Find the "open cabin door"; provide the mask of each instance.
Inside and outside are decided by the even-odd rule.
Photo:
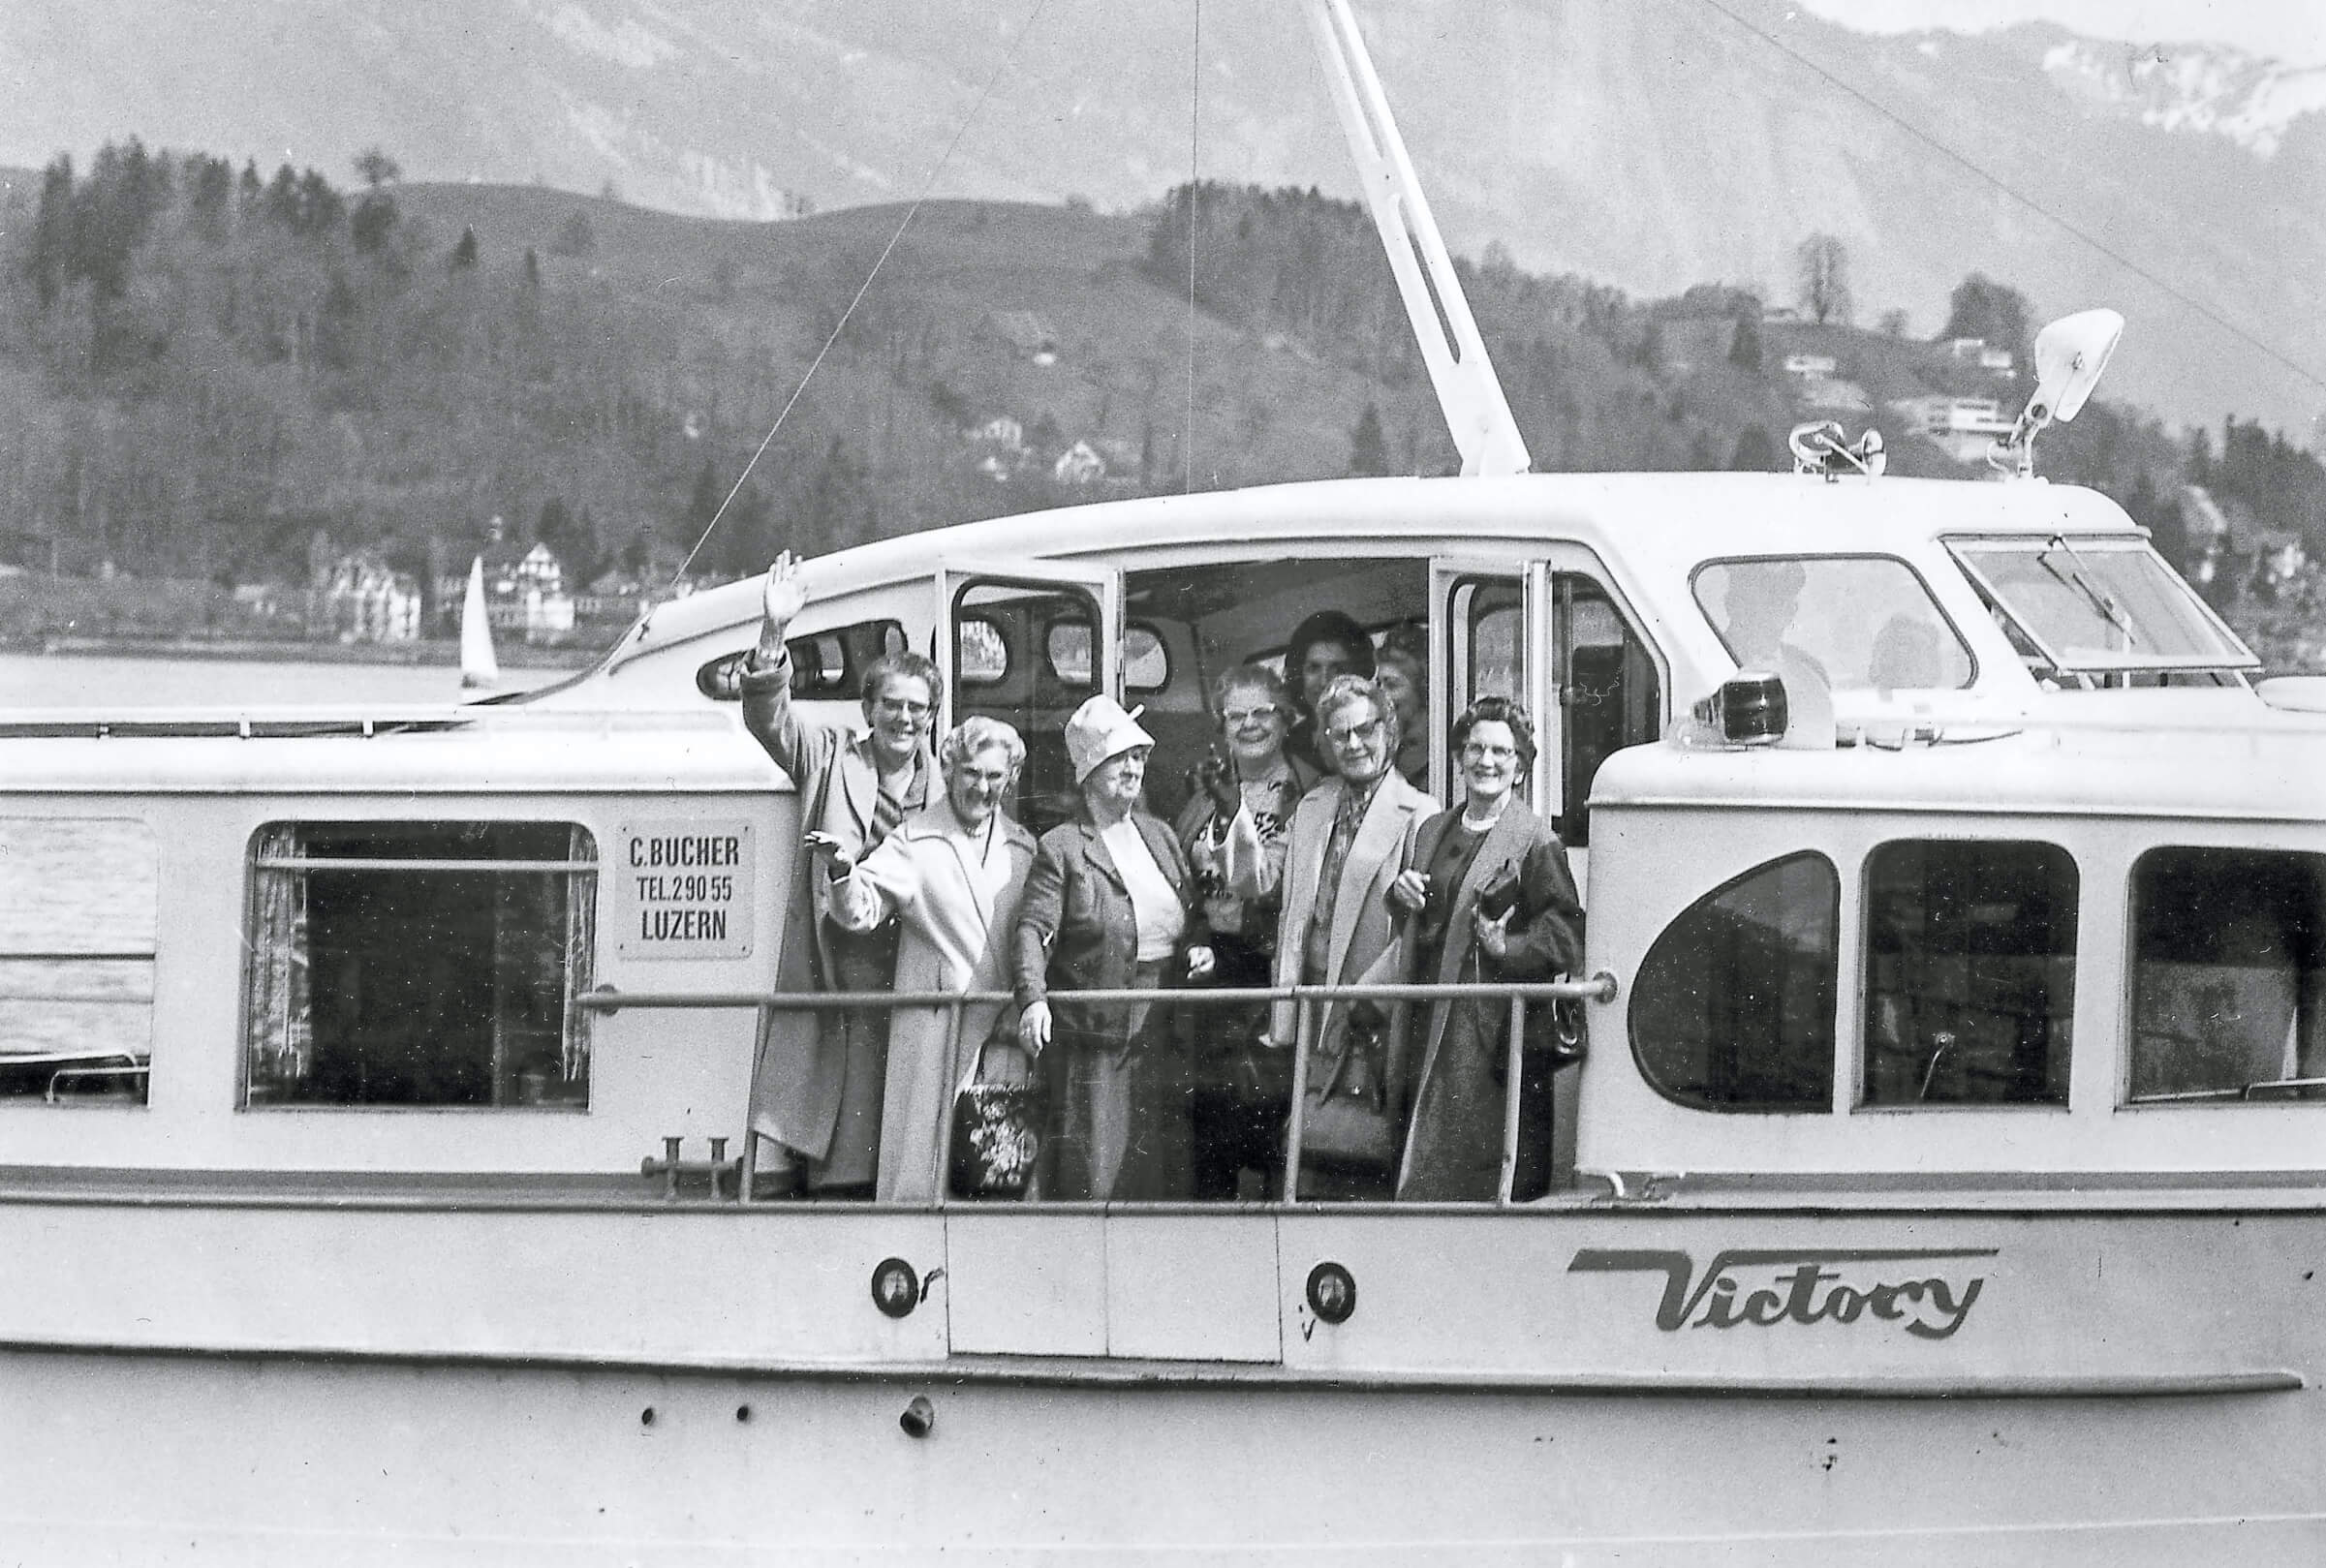
[[[1434,728],[1431,755],[1432,790],[1448,803],[1459,799],[1458,759],[1449,754],[1445,730],[1468,704],[1488,693],[1518,697],[1535,718],[1538,754],[1530,781],[1529,805],[1551,819],[1567,847],[1578,884],[1586,889],[1590,788],[1599,766],[1614,751],[1658,739],[1663,723],[1663,678],[1657,659],[1629,613],[1611,591],[1597,561],[1577,546],[1553,546],[1542,561],[1439,559],[1432,562],[1431,581]]]
[[[973,715],[996,718],[1015,728],[1028,749],[1011,815],[1038,835],[1072,815],[1076,791],[1064,749],[1064,722],[1083,701],[1100,692],[1121,697],[1123,573],[1111,567],[1030,561],[947,561],[936,570],[938,620],[935,656],[946,685],[938,734]]]
[[[1557,645],[1552,633],[1553,573],[1550,563],[1473,560],[1446,557],[1431,562],[1432,713],[1437,717],[1430,739],[1430,789],[1438,799],[1451,803],[1460,800],[1459,760],[1449,750],[1448,731],[1454,720],[1477,699],[1494,694],[1520,701],[1536,720],[1538,755],[1525,785],[1530,806],[1555,817],[1561,810],[1560,725],[1544,723],[1544,715],[1556,713],[1557,677],[1546,652]]]

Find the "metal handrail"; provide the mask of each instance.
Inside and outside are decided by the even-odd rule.
[[[1284,1201],[1297,1202],[1310,1051],[1310,1015],[1315,1006],[1369,1000],[1391,1002],[1402,1016],[1410,1003],[1458,1000],[1505,1001],[1510,1009],[1502,1153],[1496,1206],[1510,1205],[1516,1168],[1526,1003],[1567,999],[1605,1004],[1614,1002],[1621,989],[1613,974],[1603,969],[1585,981],[1280,986],[1258,987],[1101,988],[1049,991],[1044,999],[1092,1003],[1171,1002],[1215,1005],[1292,1002],[1296,1012],[1287,1121]],[[1013,992],[628,992],[605,983],[574,999],[577,1007],[610,1016],[629,1006],[647,1009],[754,1009],[763,1024],[771,1012],[860,1007],[935,1007],[948,1012],[946,1060],[957,1060],[963,1014],[970,1005],[1014,1003]],[[949,1199],[952,1117],[942,1119],[935,1159],[937,1205],[944,1208]],[[746,1132],[738,1199],[749,1204],[757,1161],[758,1134]]]
[[[1607,1004],[1619,996],[1618,981],[1604,969],[1588,980],[1549,982],[1485,982],[1253,987],[1173,987],[1166,992],[1172,1001],[1199,1000],[1209,1003],[1382,1000],[1427,1001],[1459,999],[1540,1001],[1567,999]],[[610,1014],[630,1007],[685,1009],[764,1007],[780,1010],[815,1010],[822,1007],[973,1005],[1014,1002],[1014,993],[1003,991],[939,992],[626,992],[608,983],[575,998],[576,1006]],[[1159,993],[1152,989],[1103,988],[1049,991],[1045,999],[1097,1003],[1156,1001]]]

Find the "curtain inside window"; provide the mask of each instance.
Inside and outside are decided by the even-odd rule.
[[[307,916],[307,878],[304,872],[261,870],[256,876],[256,907],[251,950],[250,1081],[253,1092],[294,1090],[306,1082],[313,1068]],[[263,830],[256,848],[260,862],[303,858],[303,848],[295,826],[277,825]]]
[[[579,999],[590,987],[595,937],[594,907],[597,879],[595,872],[574,872],[566,879],[567,910],[563,994],[566,1001],[561,1059],[563,1077],[568,1084],[587,1087],[590,1012],[579,1005]],[[574,863],[595,860],[595,845],[590,832],[576,825],[571,829],[567,858]]]

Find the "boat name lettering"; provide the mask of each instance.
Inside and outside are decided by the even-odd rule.
[[[1699,1275],[1690,1254],[1680,1250],[1582,1248],[1573,1255],[1568,1272],[1661,1273],[1666,1280],[1655,1321],[1664,1333],[1692,1328],[1773,1327],[1782,1324],[1888,1322],[1920,1338],[1944,1339],[1965,1322],[1984,1284],[1983,1274],[1961,1278],[1962,1270],[1908,1271],[1876,1266],[1991,1258],[1999,1249],[1943,1248],[1722,1249]]]
[[[632,838],[629,847],[630,863],[634,868],[732,866],[741,863],[740,835],[681,835]]]
[[[619,953],[630,958],[741,958],[752,953],[756,873],[752,850],[752,825],[748,821],[689,819],[622,823],[618,828],[615,865],[626,868],[605,879],[613,901],[609,924]]]

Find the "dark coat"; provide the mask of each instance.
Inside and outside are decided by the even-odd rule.
[[[873,819],[879,781],[869,736],[805,720],[791,705],[789,659],[767,671],[746,674],[742,685],[744,725],[791,779],[800,804],[800,829],[831,832],[853,858],[860,855]],[[754,1075],[751,1117],[753,1130],[819,1160],[832,1149],[847,1071],[847,1032],[829,1012],[769,1010],[765,1020]],[[853,938],[827,925],[822,858],[794,845],[776,988],[789,992],[884,988],[892,983],[895,935]],[[932,792],[935,760],[924,749],[904,801],[908,814],[924,808]],[[864,1021],[875,1039],[884,1034],[886,1019],[877,1016]]]
[[[1563,845],[1547,821],[1514,799],[1478,847],[1456,890],[1436,971],[1407,976],[1420,983],[1543,982],[1579,968],[1583,959],[1583,912]],[[1398,1193],[1402,1199],[1492,1201],[1497,1195],[1504,1132],[1508,1008],[1501,1002],[1441,1001],[1432,1005],[1425,1030]],[[1473,919],[1482,890],[1515,877],[1518,890],[1503,960],[1491,960],[1476,945]],[[1444,832],[1461,815],[1458,808],[1438,814],[1419,827],[1405,865],[1426,871]],[[1528,1039],[1547,1044],[1548,1008],[1529,1009]]]
[[[1121,874],[1086,808],[1076,817],[1042,836],[1027,884],[1016,934],[1015,990],[1020,1008],[1048,999],[1049,990],[1112,989],[1130,987],[1135,971],[1137,939],[1134,908]],[[1184,851],[1168,825],[1141,810],[1131,817],[1160,870],[1180,896],[1188,919],[1180,949],[1208,943],[1197,888]],[[1090,1048],[1119,1050],[1128,1044],[1129,1005],[1075,1003],[1062,999],[1052,1005],[1055,1036]]]

